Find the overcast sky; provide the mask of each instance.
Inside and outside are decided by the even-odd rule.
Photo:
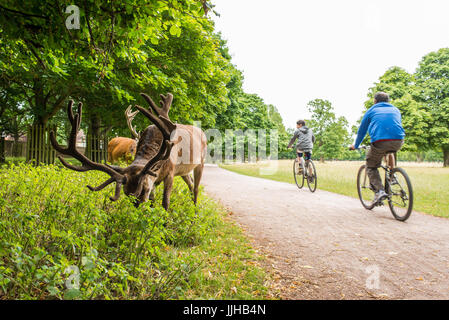
[[[217,31],[221,31],[228,44],[235,65],[245,73],[244,90],[249,93],[256,93],[268,103],[276,105],[288,127],[293,127],[297,119],[309,117],[306,107],[307,102],[316,98],[327,99],[331,101],[338,116],[344,115],[352,126],[361,115],[368,90],[389,67],[396,65],[414,73],[420,59],[426,54],[443,47],[449,47],[449,0],[392,0],[388,1],[350,0],[214,0],[215,9],[222,16],[214,18]]]

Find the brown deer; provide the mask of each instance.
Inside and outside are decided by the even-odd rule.
[[[125,118],[126,116],[128,126],[134,138],[134,139],[123,137],[116,137],[110,140],[108,144],[108,163],[115,163],[122,159],[129,163],[131,158],[135,156],[138,140],[139,142],[140,136],[138,132],[137,134],[136,127],[132,127],[132,122],[138,111],[134,112],[131,112],[131,105],[125,110]]]
[[[94,162],[76,150],[76,137],[81,123],[82,103],[79,103],[78,112],[73,114],[73,99],[69,102],[67,111],[69,120],[72,126],[67,148],[62,147],[56,142],[55,133],[51,132],[50,137],[52,145],[60,154],[74,157],[81,162],[82,166],[75,166],[66,162],[62,156],[58,156],[63,165],[70,169],[81,172],[96,170],[106,173],[111,177],[98,187],[86,186],[92,191],[100,191],[113,182],[116,184],[114,197],[110,197],[111,201],[115,201],[119,199],[122,186],[126,195],[136,197],[136,206],[149,199],[154,200],[154,187],[164,182],[163,207],[168,211],[174,176],[181,176],[193,194],[193,200],[196,205],[200,181],[203,170],[207,147],[207,140],[203,131],[199,128],[188,125],[176,124],[170,121],[168,115],[173,98],[171,93],[166,96],[162,95],[161,107],[157,107],[148,95],[141,94],[150,106],[150,111],[137,105],[136,108],[154,124],[144,130],[138,142],[136,156],[132,164],[125,168]],[[194,182],[189,174],[193,171],[194,175]]]

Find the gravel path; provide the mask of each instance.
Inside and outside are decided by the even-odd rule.
[[[220,201],[253,240],[255,246],[261,250],[269,257],[268,262],[277,276],[277,284],[281,289],[281,296],[286,299],[449,299],[449,220],[413,212],[409,220],[404,223],[395,220],[387,207],[376,208],[371,212],[362,208],[358,199],[318,190],[313,194],[306,189],[299,191],[296,185],[240,175],[214,166],[206,166],[202,182],[208,195]]]

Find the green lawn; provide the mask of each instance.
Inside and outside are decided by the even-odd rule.
[[[440,164],[431,164],[399,163],[408,173],[412,181],[415,199],[414,210],[431,214],[436,216],[449,217],[449,168],[442,168]],[[358,169],[363,162],[348,162],[350,161],[320,163],[316,161],[318,181],[318,188],[324,190],[333,192],[353,197],[358,197],[356,187],[356,177]],[[277,160],[278,168],[275,174],[269,175],[265,175],[260,172],[261,168],[268,167],[268,163],[250,163],[242,164],[222,165],[223,168],[242,174],[295,184],[292,174],[292,160]]]

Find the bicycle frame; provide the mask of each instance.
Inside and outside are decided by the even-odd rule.
[[[383,163],[381,165],[381,169],[382,167],[385,171],[385,187],[387,187],[387,182],[391,172],[395,167],[396,165],[396,157],[395,152],[391,152],[393,153],[387,153],[383,158]],[[367,171],[365,168],[365,173],[363,179],[363,187],[367,188],[366,187],[366,184],[367,178],[369,182]],[[363,149],[368,150],[369,148],[368,146],[364,146],[360,148]]]

